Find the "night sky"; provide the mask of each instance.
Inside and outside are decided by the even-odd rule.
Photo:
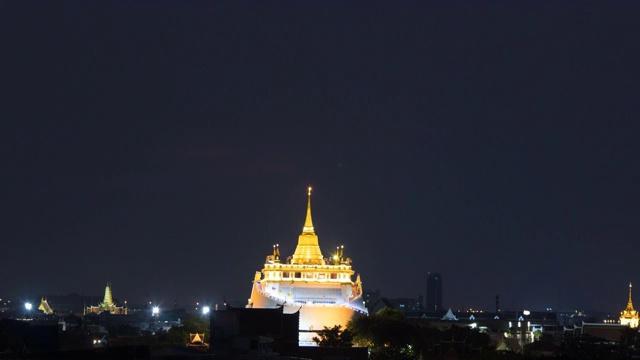
[[[116,298],[165,304],[233,300],[244,303],[250,294],[252,280],[276,242],[284,256],[292,255],[304,222],[307,184],[313,185],[313,220],[324,256],[341,244],[367,289],[379,289],[385,297],[424,297],[427,271],[443,274],[445,307],[494,309],[494,296],[500,294],[501,308],[620,311],[626,306],[628,281],[639,283],[640,183],[640,4],[605,2],[400,2],[306,1],[284,2],[134,1],[106,2],[3,1],[0,5],[0,296],[24,297],[75,292],[99,296],[110,281]]]

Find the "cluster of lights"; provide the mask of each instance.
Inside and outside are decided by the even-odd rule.
[[[602,322],[609,324],[617,324],[618,322],[618,320],[612,319],[606,319]]]
[[[158,307],[157,305],[152,307],[152,315],[155,316],[159,316],[160,310],[159,305]],[[203,306],[201,310],[203,315],[206,315],[210,313],[211,309],[210,307],[205,305],[206,306]],[[196,303],[196,305],[199,305],[199,303]],[[198,310],[198,307],[196,307],[196,310]]]

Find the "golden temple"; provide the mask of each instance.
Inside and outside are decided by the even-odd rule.
[[[637,328],[639,321],[638,311],[633,308],[632,299],[632,283],[629,283],[629,294],[627,307],[621,312],[620,320],[620,324],[627,325],[632,328]]]
[[[353,282],[352,277],[355,273],[351,266],[351,259],[344,257],[344,247],[339,247],[331,259],[323,257],[313,223],[311,213],[311,186],[308,190],[306,219],[294,253],[283,262],[281,258],[279,244],[273,245],[273,253],[267,256],[262,270],[256,272],[250,297],[247,307],[256,308],[275,308],[283,305],[285,313],[300,311],[300,343],[304,345],[315,345],[311,340],[318,330],[322,330],[324,326],[331,327],[338,325],[344,326],[355,314],[368,314],[362,298],[362,285],[359,274]]]
[[[127,311],[126,300],[124,306],[117,306],[113,300],[111,288],[111,284],[107,283],[105,290],[105,294],[102,302],[97,306],[88,306],[85,310],[85,314],[93,313],[97,313],[108,312],[111,314],[119,314],[126,315]]]

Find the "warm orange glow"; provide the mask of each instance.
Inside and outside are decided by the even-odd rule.
[[[273,308],[284,305],[285,314],[300,311],[300,343],[312,343],[311,338],[316,335],[309,331],[340,325],[344,327],[351,318],[359,314],[368,314],[362,298],[362,285],[359,275],[355,283],[350,279],[355,273],[351,266],[351,259],[344,257],[344,246],[338,246],[332,257],[333,262],[323,257],[314,228],[311,215],[311,186],[308,186],[308,194],[307,211],[302,233],[298,236],[298,242],[294,254],[282,262],[273,261],[279,246],[274,244],[274,256],[267,256],[263,269],[255,273],[251,294],[246,307],[255,308]]]

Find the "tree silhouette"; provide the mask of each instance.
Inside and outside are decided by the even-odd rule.
[[[365,317],[358,317],[351,320],[347,325],[347,329],[353,332],[354,343],[360,346],[366,346],[370,347],[372,359],[414,359],[416,355],[413,350],[416,344],[416,328],[406,317],[401,311],[388,308],[383,308],[378,313]]]
[[[332,329],[325,326],[323,330],[319,332],[319,336],[313,337],[312,340],[320,347],[349,347],[353,346],[353,337],[351,331],[347,329],[343,330],[342,329],[341,325],[335,325]]]

